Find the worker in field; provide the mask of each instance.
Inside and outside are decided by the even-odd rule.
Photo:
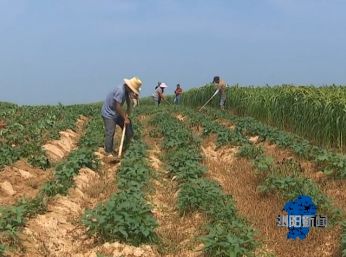
[[[219,90],[220,101],[219,104],[221,109],[224,110],[224,107],[226,99],[226,95],[227,83],[226,85],[225,81],[222,80],[221,81],[219,76],[214,76],[212,84],[213,82],[215,89]]]
[[[130,79],[124,79],[122,84],[115,88],[107,95],[104,103],[102,107],[101,114],[104,122],[105,132],[105,151],[108,157],[114,157],[114,137],[116,125],[120,126],[123,130],[124,124],[126,127],[125,136],[128,143],[133,136],[133,131],[131,122],[129,118],[132,108],[131,98],[137,98],[139,94],[140,88],[142,84],[141,79],[134,77]],[[126,112],[122,107],[126,101],[127,107]]]
[[[181,98],[183,90],[182,89],[180,85],[181,84],[177,84],[176,89],[174,93],[175,93],[175,97],[174,102],[177,106],[178,105],[181,103]]]
[[[160,83],[160,85],[156,88],[154,93],[153,95],[153,99],[156,105],[159,106],[162,100],[166,100],[165,99],[164,91],[166,87],[167,89],[167,85],[164,83]]]

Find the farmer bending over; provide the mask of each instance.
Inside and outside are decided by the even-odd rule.
[[[133,95],[138,95],[140,88],[142,84],[141,80],[136,77],[129,79],[124,79],[124,84],[121,85],[112,90],[107,96],[102,108],[101,114],[104,122],[105,132],[105,151],[109,158],[113,156],[114,143],[113,140],[115,132],[116,125],[118,125],[123,129],[125,123],[126,128],[125,135],[128,142],[133,136],[133,131],[131,122],[128,116],[130,115],[132,107],[131,104],[131,98],[137,98]],[[127,106],[127,111],[125,112],[122,106],[126,100]]]
[[[155,102],[157,106],[159,106],[161,102],[161,100],[165,100],[164,91],[164,89],[168,86],[164,83],[160,83],[159,87],[157,87],[153,95],[154,102]]]

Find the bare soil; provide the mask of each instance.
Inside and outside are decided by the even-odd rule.
[[[0,172],[0,205],[10,205],[15,203],[18,199],[23,198],[30,199],[35,197],[39,191],[41,186],[47,181],[51,179],[53,173],[51,169],[47,170],[43,170],[36,168],[34,168],[30,165],[24,160],[20,160],[11,166],[6,166],[3,171]]]

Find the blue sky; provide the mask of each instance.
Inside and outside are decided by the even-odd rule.
[[[324,85],[333,83],[346,84],[346,1],[340,0],[144,0],[0,0],[0,101],[8,101],[20,104],[55,104],[59,102],[66,104],[103,101],[107,92],[121,83],[123,78],[138,75],[143,81],[143,95],[150,95],[157,81],[163,81],[169,85],[168,92],[172,92],[178,82],[186,89],[204,84],[212,80],[213,75],[221,75],[229,84],[255,85],[291,83]]]

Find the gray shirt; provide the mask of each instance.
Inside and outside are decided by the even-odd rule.
[[[114,89],[108,94],[104,103],[102,107],[101,114],[102,116],[106,118],[116,120],[119,116],[119,115],[115,110],[115,102],[117,102],[122,105],[123,105],[126,99],[127,95],[123,84]]]

